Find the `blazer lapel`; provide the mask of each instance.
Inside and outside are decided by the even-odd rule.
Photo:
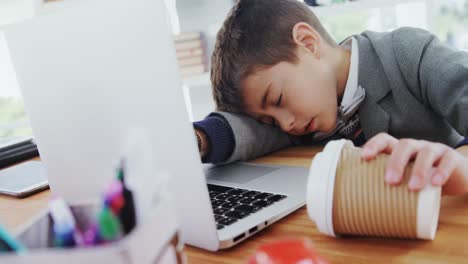
[[[367,140],[377,134],[381,132],[388,132],[389,122],[389,114],[377,103],[371,101],[366,94],[366,97],[362,105],[360,106],[359,111],[360,124],[363,131],[364,135]]]
[[[359,66],[358,83],[366,90],[366,96],[359,109],[360,123],[366,139],[368,139],[381,132],[388,132],[390,119],[389,114],[378,104],[391,90],[384,70],[378,56],[367,38],[366,38],[361,35],[355,35],[359,46]]]

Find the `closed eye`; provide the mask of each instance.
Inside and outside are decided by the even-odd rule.
[[[275,119],[273,118],[271,118],[271,125],[275,127],[279,126],[278,125]]]
[[[267,117],[262,118],[258,119],[258,121],[267,125],[270,125],[276,127],[278,126],[278,124],[274,118],[273,117],[269,118]]]
[[[279,107],[280,107],[282,99],[282,95],[284,94],[281,93],[277,101],[276,106]]]

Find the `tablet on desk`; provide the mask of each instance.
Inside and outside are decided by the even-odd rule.
[[[29,161],[4,169],[0,170],[0,194],[5,195],[21,198],[31,195],[40,191],[49,188],[48,183],[44,166],[41,161]]]

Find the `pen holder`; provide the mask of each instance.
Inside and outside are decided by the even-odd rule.
[[[161,196],[158,202],[154,204],[146,219],[120,240],[106,244],[87,247],[67,248],[53,248],[53,235],[51,229],[51,220],[47,210],[41,213],[33,220],[21,228],[15,237],[29,249],[24,254],[10,253],[0,254],[0,263],[22,264],[31,263],[41,264],[58,263],[111,263],[115,264],[120,263],[185,263],[182,253],[182,245],[179,241],[177,219],[170,198],[166,196]],[[83,220],[88,218],[96,213],[99,205],[72,205],[71,209],[77,221],[77,225],[83,224]]]

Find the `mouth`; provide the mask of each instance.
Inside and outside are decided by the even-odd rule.
[[[315,118],[314,118],[312,119],[311,119],[309,123],[305,126],[304,131],[306,133],[313,132],[315,129]]]

